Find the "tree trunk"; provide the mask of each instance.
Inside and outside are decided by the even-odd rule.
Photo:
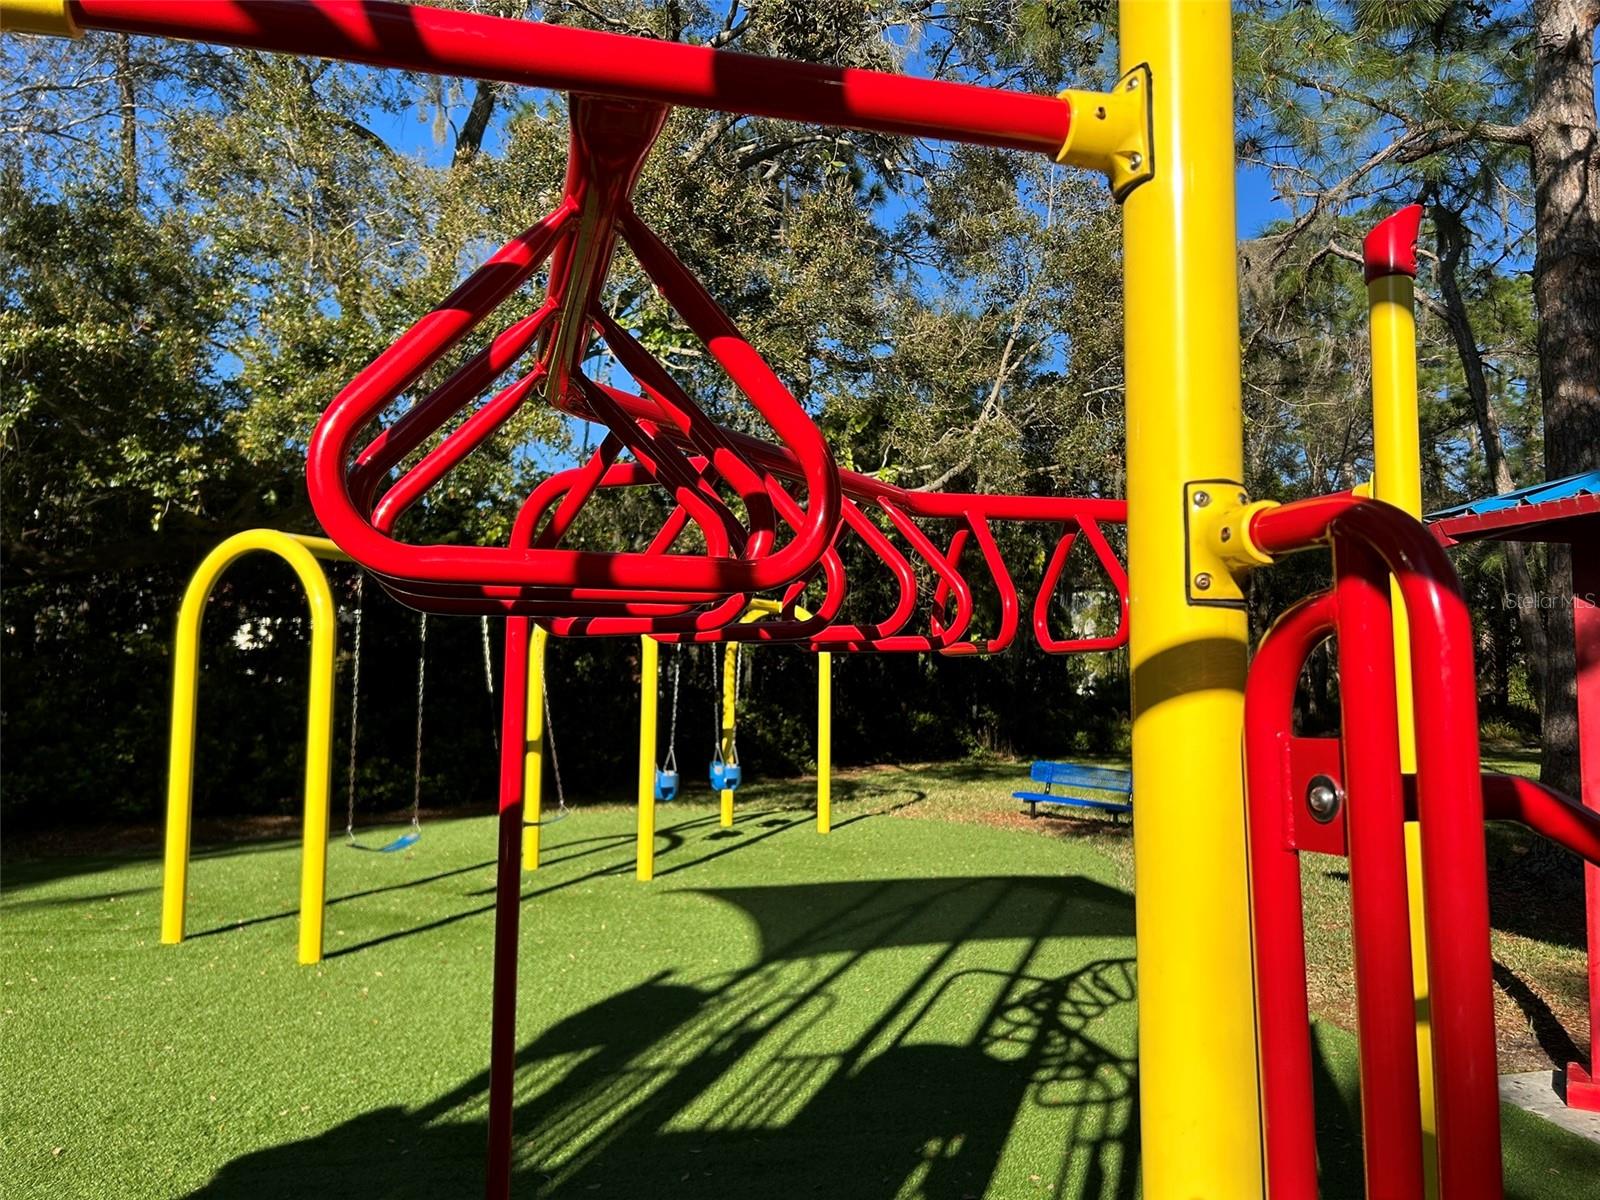
[[[1536,258],[1534,268],[1534,293],[1539,319],[1538,341],[1547,478],[1557,478],[1600,467],[1600,148],[1594,92],[1594,32],[1600,21],[1600,0],[1535,0],[1534,100],[1528,124],[1535,195]],[[1571,599],[1572,577],[1570,554],[1563,546],[1550,548],[1549,649],[1541,779],[1574,795],[1578,786],[1575,653]]]
[[[496,104],[500,85],[488,80],[480,80],[477,85],[473,101],[456,142],[451,165],[455,167],[471,162],[479,153]]]
[[[139,171],[137,127],[137,105],[134,75],[131,61],[130,38],[117,36],[114,40],[115,71],[120,103],[120,151],[123,180],[123,196],[125,204],[131,209],[137,205],[139,190]]]
[[[1458,272],[1467,240],[1458,214],[1435,204],[1432,209],[1439,256],[1437,278],[1446,318],[1461,363],[1488,472],[1497,495],[1514,491],[1515,484],[1505,455],[1499,425],[1491,407],[1486,372],[1459,283]],[[1505,543],[1506,572],[1528,669],[1530,691],[1544,709],[1547,674],[1548,650],[1546,633],[1536,591],[1527,564],[1525,547],[1519,542]]]

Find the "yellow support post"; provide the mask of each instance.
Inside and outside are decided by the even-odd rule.
[[[1213,576],[1187,568],[1186,525],[1192,506],[1241,503],[1243,462],[1235,218],[1231,11],[1228,0],[1123,0],[1120,12],[1121,87],[1149,89],[1151,177],[1125,195],[1125,355],[1129,581],[1133,722],[1133,767],[1140,807],[1135,833],[1143,1193],[1147,1200],[1237,1200],[1262,1194],[1262,1176],[1241,770],[1242,692],[1246,668],[1247,622],[1242,600],[1212,598]]]
[[[1415,243],[1422,215],[1421,206],[1410,206],[1384,221],[1369,234],[1364,247],[1364,272],[1368,295],[1372,366],[1374,473],[1371,495],[1421,519],[1422,499],[1414,297]],[[1421,857],[1420,829],[1415,822],[1407,822],[1405,832],[1414,1001],[1416,1018],[1426,1194],[1437,1196],[1436,1117]],[[1408,628],[1397,585],[1390,583],[1394,602],[1395,660],[1401,767],[1409,773],[1417,769]]]
[[[738,645],[729,641],[724,647],[723,684],[720,751],[724,763],[733,762],[736,720]],[[734,822],[734,791],[726,788],[720,791],[720,823],[722,827],[731,827]]]
[[[0,32],[44,34],[77,39],[83,35],[75,21],[66,0],[0,0]]]
[[[207,555],[188,584],[180,608],[176,638],[163,871],[161,943],[178,945],[184,938],[191,829],[201,629],[206,602],[222,573],[239,557],[258,550],[276,555],[295,570],[306,592],[311,624],[311,637],[302,841],[298,962],[312,965],[322,958],[337,632],[337,609],[319,558],[350,561],[329,539],[256,528],[227,538]]]
[[[657,741],[659,644],[654,638],[646,636],[641,639],[640,672],[640,717],[638,750],[636,876],[639,881],[650,881],[654,874],[655,812],[655,757]]]
[[[534,624],[528,650],[529,675],[525,727],[524,788],[523,869],[529,871],[537,870],[540,864],[541,840],[543,760],[545,723],[544,680],[546,651],[549,634],[545,627]]]
[[[825,834],[831,831],[831,738],[832,688],[831,653],[821,652],[817,654],[818,674],[817,711],[817,828],[819,833]]]

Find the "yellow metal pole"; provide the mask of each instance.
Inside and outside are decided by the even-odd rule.
[[[294,569],[306,591],[311,623],[311,663],[308,697],[300,894],[299,963],[320,962],[322,951],[333,722],[333,691],[337,637],[337,607],[317,558],[349,560],[330,540],[257,528],[227,538],[206,556],[190,581],[180,607],[176,641],[163,868],[161,943],[178,944],[184,938],[191,826],[201,630],[206,602],[222,573],[239,557],[258,550],[275,554]]]
[[[1413,206],[1388,219],[1368,238],[1366,266],[1372,360],[1374,451],[1373,495],[1421,519],[1422,503],[1414,300],[1414,242],[1422,210]],[[1420,832],[1415,822],[1408,822],[1405,831],[1411,940],[1426,1191],[1431,1197],[1438,1194],[1430,1000],[1428,990]],[[1416,770],[1415,732],[1412,705],[1412,673],[1406,617],[1393,582],[1395,659],[1401,765],[1408,773]]]
[[[736,716],[736,702],[738,651],[736,643],[729,642],[724,645],[723,684],[720,751],[724,763],[731,763],[733,759]],[[722,827],[731,827],[734,821],[734,791],[726,788],[720,791],[720,823]]]
[[[654,872],[655,814],[654,776],[657,739],[659,644],[652,637],[641,638],[640,673],[640,711],[637,794],[636,878],[641,881],[652,880]]]
[[[1134,772],[1140,807],[1135,833],[1143,1193],[1147,1200],[1240,1200],[1262,1192],[1241,767],[1242,699],[1248,629],[1243,604],[1208,599],[1212,578],[1190,578],[1187,567],[1186,505],[1238,502],[1243,464],[1235,230],[1231,15],[1228,0],[1122,0],[1120,18],[1121,87],[1145,87],[1140,65],[1148,65],[1152,177],[1127,193],[1124,208],[1127,485]]]
[[[548,631],[535,623],[528,647],[529,677],[525,725],[523,870],[534,871],[540,866],[541,839],[543,760],[545,717],[544,690],[544,674]]]
[[[831,740],[832,688],[831,653],[821,652],[817,656],[818,669],[817,738],[817,826],[819,834],[831,831]]]

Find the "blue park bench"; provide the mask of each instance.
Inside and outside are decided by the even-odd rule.
[[[1034,784],[1044,784],[1044,791],[1016,791],[1013,797],[1030,803],[1030,817],[1036,817],[1038,804],[1047,804],[1085,807],[1110,812],[1114,819],[1124,813],[1132,814],[1132,772],[1114,768],[1087,767],[1075,764],[1037,761],[1032,764],[1030,775]],[[1100,797],[1084,796],[1056,788],[1103,793]],[[1110,794],[1124,796],[1126,800],[1109,798]]]

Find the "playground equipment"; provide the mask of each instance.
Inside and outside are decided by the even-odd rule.
[[[350,561],[329,539],[257,528],[231,536],[206,555],[188,584],[180,608],[176,641],[163,866],[161,943],[176,944],[184,939],[191,830],[200,637],[206,602],[224,571],[237,559],[254,551],[274,554],[294,569],[306,593],[311,623],[311,635],[301,860],[298,959],[303,965],[318,962],[322,958],[337,625],[337,608],[319,560]]]
[[[192,0],[27,0],[28,27],[181,37],[568,91],[573,135],[567,183],[556,211],[508,244],[335,397],[310,444],[307,481],[316,514],[335,541],[397,596],[424,611],[507,615],[489,1104],[489,1197],[507,1197],[511,1179],[516,977],[532,628],[666,640],[773,641],[855,652],[1003,649],[1019,624],[1013,578],[986,529],[997,519],[1046,525],[1061,545],[1082,535],[1122,594],[1134,686],[1133,766],[1142,794],[1136,834],[1142,1179],[1147,1198],[1311,1195],[1316,1189],[1297,853],[1322,846],[1348,848],[1352,881],[1368,1174],[1388,1195],[1421,1196],[1429,1158],[1448,1198],[1501,1194],[1482,821],[1486,812],[1515,816],[1594,861],[1600,858],[1600,818],[1534,786],[1479,777],[1470,630],[1447,560],[1417,520],[1389,504],[1344,494],[1278,506],[1244,492],[1234,231],[1230,10],[1226,0],[1128,0],[1120,9],[1121,77],[1110,91],[1041,96],[745,56],[699,47],[368,0]],[[1124,211],[1128,500],[912,494],[839,469],[813,420],[628,201],[633,182],[672,104],[1038,152],[1105,175]],[[533,396],[610,430],[591,460],[534,490],[507,546],[410,545],[393,537],[394,519]],[[595,302],[619,238],[774,435],[771,445],[713,424],[655,360]],[[1335,589],[1291,609],[1262,644],[1246,685],[1245,576],[1284,555],[1326,547],[1334,551]],[[660,485],[674,505],[646,550],[609,555],[558,545],[597,488]],[[1409,885],[1403,828],[1409,794],[1418,817],[1438,1133],[1430,1151],[1421,1119],[1409,927],[1396,919]],[[1285,700],[1311,646],[1334,631],[1347,690],[1374,699],[1347,712],[1339,741],[1301,747]],[[546,298],[366,444],[357,444],[374,419],[548,260]],[[903,585],[894,615],[868,628],[835,624],[848,584],[835,542],[857,536]],[[963,641],[973,602],[955,545],[940,553],[922,524],[964,523],[1002,597],[1002,628],[984,643]],[[530,350],[534,362],[378,493],[390,473]],[[1399,699],[1389,575],[1397,579],[1412,656],[1430,664]],[[597,335],[639,391],[603,386],[582,372]],[[1099,551],[1102,523],[1128,520],[1128,575]],[[1102,648],[1121,639],[1046,639],[1035,603],[1035,634],[1054,651]],[[1401,761],[1400,709],[1415,712],[1416,773]],[[777,593],[776,620],[738,620],[759,593]],[[929,597],[880,520],[937,581]],[[691,521],[705,538],[704,553],[672,552]],[[796,605],[811,584],[824,592],[807,619]],[[1241,731],[1251,778],[1245,831]],[[920,611],[927,631],[901,633]]]
[[[641,685],[637,809],[636,877],[644,882],[654,878],[655,804],[674,798],[678,784],[674,777],[672,796],[664,796],[663,774],[677,775],[675,750],[682,644],[678,641],[675,653],[667,756],[661,767],[656,766],[659,686],[659,643],[654,636],[641,639]],[[742,642],[729,640],[723,647],[720,664],[714,652],[711,661],[714,716],[714,750],[708,773],[710,785],[719,793],[719,825],[730,828],[734,819],[734,794],[743,777],[737,758],[737,692]],[[831,831],[831,747],[832,679],[831,652],[816,650],[818,676],[817,727],[817,831],[823,834]],[[779,602],[756,597],[738,619],[743,625],[784,616],[785,607]],[[814,615],[798,604],[791,606],[794,619],[809,623]]]
[[[1573,599],[1579,739],[1580,800],[1590,812],[1600,812],[1600,471],[1545,483],[1470,503],[1432,515],[1430,528],[1444,547],[1486,539],[1568,543],[1572,557]],[[1566,1103],[1574,1108],[1600,1112],[1600,957],[1600,868],[1591,861],[1585,869],[1586,943],[1588,966],[1589,1068],[1573,1062],[1566,1067]]]
[[[683,646],[681,642],[677,647],[673,659],[668,745],[666,754],[656,771],[653,797],[658,802],[670,802],[677,797],[681,781],[676,758],[676,735],[679,706]]]

